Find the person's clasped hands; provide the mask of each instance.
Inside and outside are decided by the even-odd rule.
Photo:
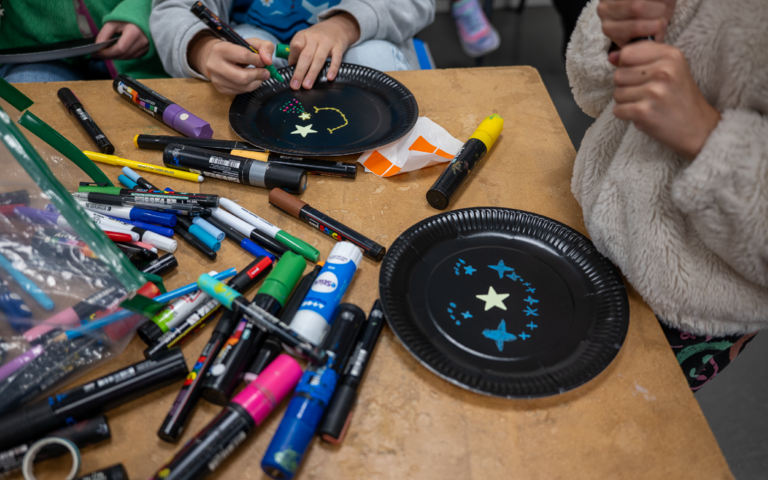
[[[191,67],[209,78],[220,93],[231,95],[253,91],[271,76],[263,67],[272,64],[272,57],[276,46],[270,42],[254,38],[245,39],[260,53],[256,54],[244,48],[218,39],[209,34],[203,34],[196,37],[190,44],[188,51],[188,59]],[[344,52],[360,38],[360,28],[354,17],[346,13],[340,13],[295,34],[291,41],[288,62],[295,67],[290,87],[295,90],[302,88],[311,89],[328,59],[332,60],[326,77],[331,81],[337,76]],[[251,65],[257,68],[245,68]]]
[[[636,128],[688,159],[694,159],[720,120],[720,113],[710,105],[695,82],[683,53],[675,47],[662,43],[677,0],[601,0],[597,10],[602,23],[603,33],[620,48],[609,53],[609,62],[617,67],[614,77],[615,84],[613,113],[617,118],[633,122]],[[634,41],[646,37],[654,37],[655,41]]]
[[[138,58],[146,54],[149,49],[149,41],[147,37],[139,27],[133,23],[112,21],[104,24],[103,28],[99,32],[94,43],[99,43],[107,41],[116,34],[120,34],[119,40],[114,44],[106,48],[99,51],[96,55],[97,57],[110,60],[125,60]]]

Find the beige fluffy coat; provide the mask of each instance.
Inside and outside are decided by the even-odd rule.
[[[606,57],[611,41],[603,34],[596,10],[598,0],[591,1],[582,14],[567,50],[567,71],[575,99],[586,113],[597,118],[586,134],[575,162],[572,190],[583,209],[586,226],[597,248],[617,265],[658,316],[672,326],[698,334],[719,335],[741,334],[768,327],[768,119],[768,0],[678,0],[665,42],[683,51],[691,71],[706,100],[722,113],[722,119],[692,163],[612,114],[614,69]]]

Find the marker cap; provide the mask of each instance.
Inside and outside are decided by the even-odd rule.
[[[303,193],[306,188],[307,182],[307,175],[305,171],[299,168],[276,164],[267,163],[267,168],[263,178],[264,185],[267,189],[280,188],[290,193],[299,194]]]
[[[176,225],[177,219],[176,215],[161,212],[157,212],[134,207],[130,212],[130,220],[134,220],[139,221],[158,224],[167,227],[173,227]]]
[[[216,239],[200,227],[194,224],[190,224],[187,228],[189,232],[199,239],[201,242],[214,251],[218,251],[222,245]]]
[[[129,167],[123,167],[122,169],[122,173],[134,182],[137,182],[140,177],[136,172]]]
[[[495,114],[485,118],[477,128],[470,138],[474,138],[482,141],[485,145],[487,150],[490,151],[490,150],[498,138],[503,128],[504,121],[502,117],[497,114]]]
[[[163,236],[168,238],[173,237],[174,233],[173,229],[168,227],[164,227],[160,226],[139,221],[134,221],[130,220],[128,221],[137,227]],[[121,221],[126,221],[125,219]]]
[[[163,121],[171,127],[189,137],[200,138],[211,138],[213,135],[213,131],[209,123],[194,115],[176,104],[172,104],[167,107],[163,113]]]
[[[269,295],[278,301],[282,307],[284,306],[290,293],[298,282],[306,266],[304,258],[291,252],[286,252],[276,264],[271,273],[257,293]]]
[[[289,57],[290,53],[290,45],[279,43],[278,43],[276,47],[275,56],[279,58],[286,59],[286,61]]]
[[[248,238],[244,238],[240,243],[240,246],[249,253],[255,256],[265,256],[272,259],[273,261],[277,258],[272,254],[258,245]]]
[[[176,240],[163,236],[157,234],[150,231],[146,231],[142,236],[142,241],[153,245],[159,249],[163,250],[167,252],[173,253],[177,250],[178,244]]]
[[[281,354],[260,374],[258,378],[243,389],[238,395],[234,397],[233,402],[238,404],[248,411],[256,424],[261,423],[281,400],[291,392],[301,377],[302,373],[301,367],[296,360],[285,354]]]
[[[191,222],[201,228],[218,241],[222,241],[225,237],[225,233],[221,230],[216,227],[206,220],[200,217],[194,217]]]
[[[130,189],[136,189],[137,187],[137,183],[132,180],[128,177],[124,175],[119,175],[118,177],[118,181],[127,188]]]

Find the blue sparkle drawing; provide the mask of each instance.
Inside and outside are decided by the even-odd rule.
[[[526,318],[528,316],[534,315],[532,316],[539,316],[537,312],[539,310],[537,309],[533,309],[529,306],[527,306],[523,312],[526,314]]]
[[[460,326],[461,324],[461,322],[457,320],[456,323],[456,325]]]
[[[511,274],[505,276],[508,278],[512,279],[513,281],[517,281],[517,280],[522,278],[513,271]]]
[[[539,303],[539,300],[534,299],[530,297],[530,294],[527,299],[522,300],[530,305],[537,303]]]
[[[528,338],[530,338],[530,335],[529,335],[524,332],[523,332],[518,336],[524,341]]]
[[[452,307],[453,308],[456,308],[456,304],[452,302],[449,303],[449,304],[452,308],[448,308],[447,310],[450,315],[451,319],[455,320],[455,316],[451,314],[453,313],[453,311]]]
[[[538,327],[539,326],[532,322],[525,326],[532,330]]]
[[[516,340],[516,335],[506,332],[506,327],[505,320],[502,319],[499,325],[496,330],[485,329],[482,333],[484,337],[495,341],[497,347],[500,352],[502,352],[504,347],[504,342],[511,342]]]
[[[469,266],[463,267],[465,271],[465,274],[470,275],[476,271],[478,270],[474,269],[471,265]]]
[[[469,311],[467,311],[460,314],[464,317],[462,318],[466,319],[473,318]]]
[[[531,287],[527,288],[526,292],[533,293],[535,293],[535,288],[534,288]]]
[[[488,267],[492,269],[497,271],[500,279],[504,277],[505,273],[508,271],[514,272],[514,269],[506,266],[505,265],[503,261],[501,259],[497,265],[488,265]]]
[[[531,284],[527,282],[522,284],[525,285],[523,286],[529,287]]]

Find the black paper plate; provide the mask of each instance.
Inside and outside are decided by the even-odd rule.
[[[325,65],[312,89],[293,91],[289,86],[294,70],[294,66],[278,69],[286,81],[280,82],[273,79],[266,81],[255,91],[236,96],[230,108],[229,117],[231,128],[244,140],[267,150],[287,154],[310,156],[322,156],[354,154],[377,148],[397,141],[412,129],[418,118],[418,105],[412,93],[398,81],[379,71],[359,65],[342,64],[335,80],[329,83],[326,76],[329,64]]]
[[[589,240],[571,228],[548,218],[522,211],[497,208],[469,208],[436,215],[409,228],[392,245],[384,258],[380,274],[380,294],[389,324],[402,343],[422,364],[447,381],[478,393],[509,398],[530,398],[559,394],[584,384],[606,368],[619,351],[628,330],[629,310],[625,287],[615,266],[598,252]]]
[[[64,41],[51,44],[37,45],[0,50],[0,63],[17,64],[48,61],[73,57],[95,53],[104,48],[105,48],[118,41],[120,37],[119,36],[103,42],[95,43],[95,37],[91,37]]]

